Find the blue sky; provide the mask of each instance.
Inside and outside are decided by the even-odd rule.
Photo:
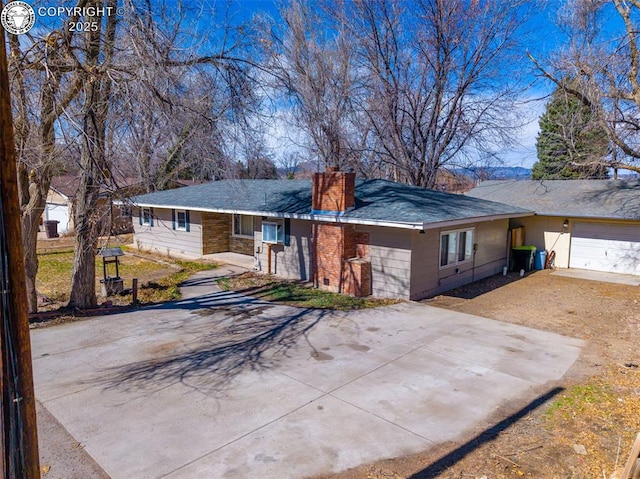
[[[520,118],[527,121],[518,135],[518,146],[499,155],[506,166],[520,166],[530,168],[537,159],[535,144],[539,129],[537,120],[544,113],[547,100],[554,87],[549,81],[540,78],[532,71],[529,77],[530,83],[529,87],[522,97]],[[556,25],[559,10],[565,5],[566,0],[541,0],[542,8],[526,23],[523,39],[524,48],[535,57],[541,60],[561,48],[566,39],[565,34]],[[218,13],[230,12],[237,22],[249,21],[257,12],[264,12],[277,20],[279,0],[204,0],[207,7]],[[613,36],[615,31],[620,31],[620,19],[610,4],[607,11],[610,20],[605,26],[605,35],[608,31]],[[281,131],[287,131],[287,126],[275,124],[272,130],[272,143],[275,148],[281,149],[288,143],[286,138],[273,138]],[[523,50],[523,69],[532,67]]]
[[[516,166],[531,167],[537,159],[535,146],[536,136],[538,132],[538,118],[544,111],[547,97],[552,90],[552,86],[548,83],[532,76],[530,88],[523,97],[521,118],[525,118],[530,121],[523,127],[518,139],[519,145],[501,155],[501,158],[507,166]],[[557,48],[564,40],[564,34],[553,24],[557,14],[557,8],[561,5],[561,1],[551,0],[546,4],[546,8],[534,15],[527,27],[533,33],[526,48],[536,56],[542,57]],[[231,10],[238,19],[249,19],[257,12],[265,12],[277,19],[278,15],[277,0],[232,0],[230,6]],[[275,138],[272,145],[280,147],[286,143],[286,139],[281,139],[276,142]],[[217,4],[222,5],[226,8],[229,4],[223,0]],[[276,125],[273,131],[276,136],[279,129]]]
[[[518,166],[531,167],[536,160],[535,142],[538,131],[538,118],[544,112],[546,99],[553,89],[549,82],[530,76],[531,84],[523,96],[520,117],[529,121],[522,129],[518,139],[519,145],[511,151],[506,151],[501,156],[503,161],[510,166]],[[544,8],[535,15],[526,26],[531,32],[525,43],[526,49],[538,58],[542,58],[560,47],[565,39],[564,35],[554,24],[558,8],[564,3],[559,0],[549,0]],[[238,24],[250,21],[257,12],[264,12],[274,18],[278,17],[278,0],[198,0],[194,1],[184,0],[184,5],[207,16],[223,16],[230,13],[234,23]],[[32,4],[58,5],[56,4],[72,5],[68,0],[33,0]],[[197,28],[211,28],[211,17],[208,22],[197,21]],[[285,126],[274,125],[273,134],[277,135],[278,130],[286,130]],[[531,66],[523,52],[523,68]],[[280,148],[286,141],[274,141],[274,146]],[[177,0],[166,0],[168,6],[178,4]],[[45,19],[40,19],[36,25],[44,26]]]

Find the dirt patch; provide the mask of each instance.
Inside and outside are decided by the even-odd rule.
[[[461,443],[439,445],[421,454],[378,462],[335,475],[321,476],[322,479],[478,478],[501,479],[520,477],[555,478],[609,478],[624,465],[635,437],[640,430],[640,337],[640,287],[597,282],[557,276],[547,270],[533,273],[524,278],[514,274],[493,277],[425,301],[431,305],[583,339],[586,345],[580,358],[562,380],[556,384],[547,384],[517,404],[506,404]]]

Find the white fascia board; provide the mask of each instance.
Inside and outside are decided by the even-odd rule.
[[[424,223],[421,228],[425,230],[429,229],[433,229],[445,227],[450,227],[473,223],[491,221],[514,218],[526,217],[535,215],[535,212],[527,212],[523,213],[517,213],[494,215],[488,216],[472,217],[455,220],[446,221],[440,222]]]
[[[534,216],[542,216],[558,218],[564,218],[578,220],[591,220],[614,221],[627,221],[636,222],[640,221],[640,217],[631,218],[629,217],[614,216],[592,215],[579,215],[568,213],[540,213],[536,212]]]
[[[195,208],[182,205],[163,205],[142,203],[138,203],[133,206],[142,207],[149,207],[163,209],[186,209],[194,211],[229,214],[237,214],[268,217],[271,218],[287,218],[292,219],[333,223],[357,224],[361,225],[389,227],[414,230],[422,230],[454,226],[476,222],[491,221],[501,219],[506,219],[519,217],[532,216],[533,212],[507,214],[465,218],[457,220],[423,223],[425,222],[401,222],[356,218],[352,218],[336,215],[301,214],[291,213],[267,212],[263,211],[199,208]]]

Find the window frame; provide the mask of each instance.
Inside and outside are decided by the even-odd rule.
[[[176,209],[175,212],[175,230],[180,231],[188,231],[188,216],[186,210],[182,209]],[[180,215],[181,213],[184,217],[184,226],[180,226]]]
[[[440,232],[439,251],[439,270],[454,267],[472,262],[475,254],[475,227],[467,228],[453,230],[443,231]],[[443,241],[444,237],[448,237],[453,234],[455,234],[455,261],[449,262],[452,253],[447,247],[447,263],[443,265]],[[461,242],[460,242],[462,234],[465,234],[464,248],[461,252]],[[460,254],[463,250],[464,254],[464,259],[460,260]],[[467,257],[467,244],[471,245],[470,246]],[[450,239],[446,241],[450,243]]]
[[[232,217],[232,236],[242,238],[254,238],[255,234],[255,220],[253,215],[233,214]],[[242,222],[241,217],[247,217],[251,218],[251,234],[245,234],[245,232],[242,232]],[[236,233],[236,226],[238,223],[239,220],[239,233]]]
[[[143,226],[153,227],[153,222],[152,209],[149,207],[142,207],[140,213],[140,224]]]
[[[285,225],[283,221],[262,221],[262,227],[261,231],[262,235],[262,242],[269,244],[285,244]],[[265,231],[265,226],[276,226],[276,236],[274,241],[265,240],[264,229]]]

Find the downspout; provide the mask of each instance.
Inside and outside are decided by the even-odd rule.
[[[506,268],[506,272],[509,272],[510,262],[511,247],[512,241],[512,233],[513,229],[510,228],[508,231],[506,245],[506,264],[504,268]]]
[[[472,270],[472,282],[476,281],[475,280],[476,255],[477,253],[478,245],[479,244],[475,243],[473,245],[473,251]]]
[[[318,283],[317,268],[317,250],[316,252],[317,244],[317,223],[313,221],[312,225],[311,244],[311,266],[312,270],[311,274],[314,289],[319,287]]]

